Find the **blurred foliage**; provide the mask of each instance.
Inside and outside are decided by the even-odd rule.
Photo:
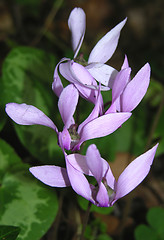
[[[57,198],[55,193],[56,192],[42,184],[33,177],[28,171],[29,166],[22,163],[21,160],[14,151],[7,143],[0,139],[0,159],[1,163],[0,168],[1,177],[0,182],[1,186],[0,191],[0,225],[8,225],[20,227],[21,230],[17,240],[39,240],[47,231],[50,227],[56,216],[58,208],[58,203]]]
[[[97,218],[97,219],[94,220],[90,222],[86,228],[85,234],[85,238],[89,240],[95,239],[102,240],[112,240],[112,238],[108,235],[106,234],[107,228],[106,224],[102,222],[101,221],[101,220]]]
[[[3,225],[5,226],[0,225],[0,240],[16,240],[18,235],[20,231],[20,228],[18,227],[11,226],[7,226]]]
[[[144,224],[137,226],[137,228],[135,230],[135,236],[136,240],[143,240],[147,239],[152,240],[160,240],[164,239],[164,209],[160,207],[154,207],[149,210],[147,214],[147,223],[148,221],[149,225],[144,225]]]

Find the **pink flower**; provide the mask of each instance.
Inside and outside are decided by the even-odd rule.
[[[66,169],[61,167],[48,165],[44,166],[31,167],[30,172],[38,179],[44,183],[50,186],[55,187],[63,187],[72,186],[75,192],[90,201],[94,204],[101,207],[107,207],[111,206],[119,199],[125,196],[135,188],[142,182],[149,172],[155,155],[158,144],[157,143],[154,147],[131,162],[120,175],[117,181],[115,179],[109,166],[108,162],[101,157],[99,152],[94,144],[88,147],[87,151],[86,156],[81,155],[76,153],[68,155],[65,152]],[[95,186],[89,183],[85,175],[92,176],[96,179],[97,185]]]

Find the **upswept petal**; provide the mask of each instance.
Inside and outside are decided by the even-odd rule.
[[[98,150],[96,146],[96,145],[93,144],[89,146],[86,153],[86,160],[88,167],[93,175],[97,181],[100,186],[100,184],[101,183],[103,176],[103,164],[102,159]]]
[[[108,164],[108,168],[104,175],[104,177],[106,181],[108,186],[113,190],[114,190],[115,182],[115,177],[114,177],[110,167],[108,163],[108,161],[107,163],[105,159],[104,161]]]
[[[87,64],[86,68],[89,72],[97,81],[106,86],[107,87],[102,88],[101,86],[101,90],[109,90],[109,88],[112,88],[113,84],[113,82],[118,72],[117,70],[108,65],[101,63],[92,63],[88,65]]]
[[[72,34],[72,45],[74,53],[74,57],[75,59],[78,53],[80,48],[83,41],[84,36],[86,27],[86,16],[84,10],[80,8],[74,8],[71,12],[68,21],[68,25],[70,30]]]
[[[58,105],[59,111],[61,115],[64,125],[65,123],[65,128],[69,128],[71,124],[74,124],[74,121],[73,116],[76,109],[76,108],[78,101],[79,95],[78,91],[73,84],[69,84],[68,86],[64,88],[59,98]]]
[[[133,79],[129,82],[124,91],[122,95],[122,111],[126,112],[130,112],[131,111],[138,105],[146,93],[147,89],[149,85],[150,79],[150,65],[147,63],[141,68]]]
[[[122,70],[117,74],[117,75],[113,83],[112,92],[112,102],[115,102],[117,98],[121,95],[124,90],[125,87],[128,82],[130,76],[131,70],[131,68],[127,68]]]
[[[125,55],[124,61],[122,66],[121,69],[122,70],[126,68],[129,68],[129,65],[127,55]]]
[[[86,125],[86,124],[99,116],[99,113],[101,116],[103,109],[103,101],[102,96],[100,90],[98,93],[97,101],[96,99],[95,105],[92,111],[88,117],[79,125],[77,132],[80,133],[80,132],[84,125]]]
[[[156,144],[156,145],[145,153],[141,155],[131,162],[120,175],[117,182],[115,186],[115,191],[116,193],[113,200],[113,203],[120,198],[121,198],[130,192],[142,182],[149,172],[158,146],[158,144]]]
[[[59,66],[62,62],[70,60],[71,59],[66,58],[62,58],[58,64],[56,65],[54,73],[54,79],[52,85],[52,89],[57,96],[59,97],[63,89],[63,85],[59,76],[58,71]]]
[[[80,140],[77,146],[77,148],[85,141],[90,139],[97,138],[101,137],[106,136],[112,133],[122,125],[131,115],[131,113],[110,113],[97,118],[91,121],[84,126],[81,131],[80,134],[81,139]]]
[[[120,34],[121,31],[126,22],[127,18],[124,19],[124,20],[117,25],[111,30],[102,38],[101,38],[92,50],[89,56],[88,63],[98,62],[103,63],[107,62],[110,59],[114,52],[117,46]]]
[[[95,104],[98,92],[98,88],[97,83],[88,71],[81,65],[72,61],[68,61],[67,63],[63,63],[59,65],[60,72],[63,76],[65,78],[69,81],[74,84],[82,96],[82,97]]]
[[[89,183],[85,176],[81,172],[76,170],[71,164],[69,160],[69,158],[65,157],[66,161],[66,166],[68,175],[71,185],[75,192],[85,198],[93,203],[95,202],[92,197],[92,191]]]
[[[109,196],[106,188],[102,182],[100,182],[99,187],[99,189],[96,196],[96,201],[97,203],[95,204],[99,207],[109,207]]]
[[[85,174],[86,175],[93,176],[93,175],[89,169],[89,168],[86,161],[86,156],[76,153],[75,154],[71,154],[67,156],[68,159],[70,164],[78,171]]]
[[[70,60],[64,63],[61,63],[59,67],[59,70],[62,76],[68,80],[70,82],[74,84],[78,84],[82,86],[83,87],[91,89],[98,89],[98,87],[96,82],[89,72],[81,65],[77,63],[72,60]]]
[[[9,117],[18,124],[23,125],[41,125],[49,127],[58,132],[57,128],[56,127],[50,118],[45,115],[42,111],[35,107],[31,105],[28,105],[24,103],[23,104],[13,103],[8,103],[7,105],[6,103],[6,108],[5,110]]]
[[[52,187],[65,187],[70,186],[70,182],[68,177],[66,169],[61,167],[50,165],[46,165],[44,166],[40,166],[32,167],[29,169],[32,174],[38,179],[43,182],[43,183]]]
[[[71,149],[71,137],[68,130],[66,129],[68,128],[64,128],[62,132],[60,132],[60,137],[59,136],[58,134],[58,140],[60,138],[59,145],[62,149],[64,152],[64,149],[69,150]]]

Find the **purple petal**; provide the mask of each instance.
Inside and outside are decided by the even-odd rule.
[[[131,70],[131,68],[128,68],[121,70],[117,75],[113,83],[112,90],[112,102],[115,102],[117,98],[121,95],[125,87],[128,82],[130,76]]]
[[[78,84],[82,86],[83,87],[90,89],[98,89],[97,83],[96,82],[89,72],[81,65],[71,60],[64,63],[61,63],[59,67],[59,70],[63,77],[67,79],[69,81],[74,84]],[[93,85],[94,83],[95,85],[95,86]]]
[[[59,133],[60,137],[58,135],[58,139],[60,139],[59,141],[59,145],[62,149],[64,152],[64,149],[69,150],[71,149],[71,137],[67,129],[65,127],[62,132]]]
[[[146,93],[150,80],[150,66],[148,63],[144,65],[136,75],[128,84],[125,89],[122,95],[122,111],[126,112],[130,112],[131,111],[138,105]]]
[[[131,115],[131,113],[110,113],[112,114],[107,114],[103,116],[97,118],[86,124],[83,128],[80,133],[81,138],[79,142],[78,146],[83,142],[90,139],[97,138],[109,135],[122,125]]]
[[[46,116],[42,111],[35,107],[31,105],[28,105],[24,103],[22,104],[13,103],[10,103],[6,104],[6,112],[10,118],[18,124],[23,125],[43,125],[51,128],[58,132],[57,128],[51,120],[51,119]]]
[[[106,163],[108,167],[108,168],[105,173],[104,176],[104,177],[106,181],[108,186],[113,190],[114,190],[115,183],[115,179],[112,172],[110,167],[108,163],[109,162],[107,162],[104,160]]]
[[[99,189],[97,194],[96,196],[96,200],[97,204],[96,205],[100,207],[109,207],[109,196],[106,188],[102,182],[99,184]]]
[[[85,67],[89,72],[97,81],[106,86],[108,87],[106,89],[104,88],[102,89],[101,87],[101,90],[105,90],[109,90],[109,88],[112,88],[113,82],[118,72],[118,71],[113,68],[110,66],[105,64],[99,63],[92,63]]]
[[[100,113],[101,114],[102,113],[103,103],[103,101],[101,93],[99,91],[98,96],[98,98],[97,99],[94,107],[92,111],[85,121],[84,121],[79,125],[78,129],[78,133],[80,133],[80,132],[84,125],[85,125],[89,122],[98,117]]]
[[[93,144],[89,146],[87,150],[86,157],[87,164],[94,177],[95,177],[99,185],[102,180],[103,176],[103,162],[101,158],[100,154],[96,146],[96,145]]]
[[[74,153],[76,154],[71,154],[67,156],[68,159],[70,164],[78,171],[85,174],[86,175],[93,176],[93,175],[90,170],[87,164],[86,160],[86,156],[80,155],[82,154]]]
[[[99,41],[95,46],[91,52],[89,56],[88,63],[97,62],[104,63],[108,61],[110,59],[114,52],[118,44],[118,42],[121,30],[125,24],[127,19],[125,19],[121,22],[110,31],[102,38]]]
[[[70,186],[70,182],[68,177],[67,172],[65,168],[62,168],[57,166],[49,165],[44,165],[46,166],[42,166],[32,167],[29,169],[32,174],[38,179],[43,182],[43,183],[52,187],[65,187]]]
[[[72,46],[75,53],[74,57],[75,59],[77,55],[81,46],[84,37],[86,25],[86,16],[84,10],[80,8],[74,8],[70,14],[68,21],[68,25],[70,30],[72,34]]]
[[[71,185],[75,192],[85,198],[93,203],[94,203],[94,201],[92,197],[92,191],[89,183],[85,176],[80,172],[75,169],[71,164],[69,161],[69,158],[66,157],[66,163],[67,171]]]
[[[63,62],[67,60],[68,61],[71,59],[64,58],[63,57],[57,65],[56,65],[54,73],[54,80],[52,84],[52,89],[57,96],[59,97],[63,89],[63,85],[59,76],[58,71],[59,65]]]
[[[121,198],[130,192],[135,188],[142,182],[149,172],[158,146],[158,144],[157,143],[154,147],[134,160],[128,165],[119,177],[115,187],[115,192],[116,192],[113,203],[120,198]]]
[[[82,96],[83,97],[89,101],[95,103],[98,93],[98,87],[96,82],[89,72],[81,65],[72,61],[67,61],[69,62],[60,64],[60,72],[63,76],[65,78],[72,83],[75,84],[76,87]]]
[[[122,70],[126,68],[129,68],[129,65],[127,56],[125,55],[124,61],[122,66],[121,69]]]
[[[63,121],[65,125],[65,128],[69,128],[71,124],[74,124],[74,121],[73,116],[76,109],[76,108],[78,101],[79,95],[78,90],[73,86],[75,85],[71,84],[64,88],[59,98],[58,105],[59,110]]]

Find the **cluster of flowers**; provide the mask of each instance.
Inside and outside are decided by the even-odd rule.
[[[71,13],[68,20],[68,25],[72,35],[72,42],[74,54],[73,60],[64,57],[56,66],[54,74],[54,80],[52,86],[54,93],[59,97],[58,106],[64,126],[61,133],[56,126],[42,111],[31,105],[12,103],[6,104],[6,111],[10,118],[14,120],[17,124],[26,125],[31,125],[35,124],[42,125],[52,128],[56,133],[58,137],[58,143],[62,150],[65,158],[66,168],[52,165],[39,166],[30,168],[30,172],[37,178],[44,183],[53,187],[63,187],[72,186],[75,192],[90,201],[97,206],[106,207],[112,206],[118,199],[124,196],[134,189],[147,175],[150,169],[158,144],[148,151],[137,158],[129,164],[116,181],[114,177],[107,161],[102,158],[95,144],[90,145],[87,150],[86,156],[77,153],[80,149],[82,143],[90,139],[106,136],[112,133],[121,126],[124,122],[130,118],[131,112],[140,102],[146,93],[150,79],[150,67],[148,63],[141,68],[132,80],[130,76],[131,70],[126,56],[120,72],[105,64],[113,54],[117,46],[121,30],[126,22],[126,19],[121,22],[110,31],[98,42],[89,55],[88,62],[85,62],[81,55],[77,57],[79,51],[84,37],[85,31],[86,17],[84,11],[80,8],[74,8]],[[78,127],[73,116],[75,112],[79,97],[82,97],[88,101],[92,102],[94,106],[92,111],[85,121],[83,121]],[[105,112],[101,92],[110,90],[112,88],[112,101],[110,106]],[[94,177],[97,181],[97,185],[90,184],[85,175]],[[59,73],[71,83],[64,88]],[[71,150],[73,154],[67,154],[65,150]]]

